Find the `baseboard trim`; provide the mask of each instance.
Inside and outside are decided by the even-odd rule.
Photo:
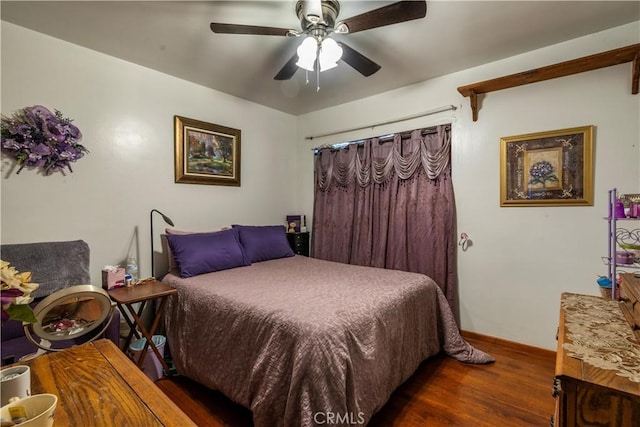
[[[525,352],[531,355],[536,355],[545,358],[551,357],[555,358],[556,352],[550,350],[528,345],[491,336],[481,334],[475,332],[462,330],[461,335],[466,339],[468,338],[512,348],[512,349]]]

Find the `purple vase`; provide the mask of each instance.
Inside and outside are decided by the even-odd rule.
[[[618,218],[625,218],[626,216],[624,211],[624,207],[623,203],[620,199],[616,198],[615,205],[615,217]]]

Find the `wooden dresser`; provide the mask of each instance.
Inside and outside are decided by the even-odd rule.
[[[556,398],[556,411],[551,425],[564,427],[585,426],[636,427],[640,426],[640,381],[640,364],[640,344],[622,313],[618,302],[597,297],[564,293],[562,297],[558,333],[558,346],[556,364],[554,391]],[[627,376],[634,374],[638,376],[632,382]]]
[[[620,303],[622,311],[626,319],[633,329],[637,339],[640,341],[640,278],[630,273],[624,273],[620,275],[622,281],[620,288]]]
[[[109,340],[103,339],[61,351],[47,354],[19,363],[29,365],[31,369],[31,380],[32,394],[49,393],[57,395],[59,400],[55,412],[54,426],[85,426],[100,427],[145,426],[186,427],[195,425],[188,416],[171,401],[164,393]]]

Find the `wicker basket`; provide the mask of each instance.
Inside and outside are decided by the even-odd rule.
[[[607,286],[599,286],[600,292],[603,298],[610,299],[612,299],[612,288],[611,286],[605,287]]]

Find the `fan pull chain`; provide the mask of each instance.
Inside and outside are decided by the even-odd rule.
[[[320,69],[319,56],[319,52],[320,48],[319,47],[316,56],[315,64],[316,80],[316,92],[319,92],[320,88]]]
[[[309,84],[309,78],[308,74],[309,74],[308,70],[305,70],[305,85],[308,84]]]

